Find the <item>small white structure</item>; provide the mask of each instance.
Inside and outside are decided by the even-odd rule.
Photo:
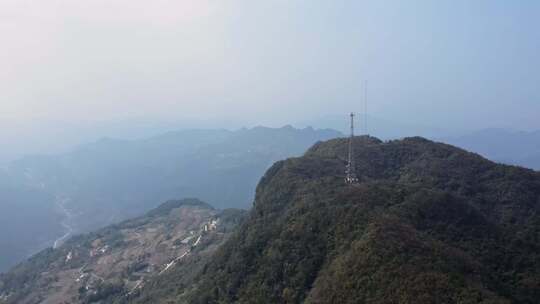
[[[73,255],[71,250],[67,255],[65,261],[66,263],[70,261],[71,259],[72,261]]]
[[[211,221],[204,225],[203,229],[205,233],[206,232],[213,231],[217,229],[218,221],[218,219],[212,219]]]

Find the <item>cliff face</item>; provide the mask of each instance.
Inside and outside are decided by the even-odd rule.
[[[198,279],[196,287],[187,298],[190,303],[537,303],[540,298],[540,174],[531,170],[495,164],[476,155],[450,146],[416,138],[384,143],[374,138],[358,137],[354,141],[357,170],[361,183],[349,187],[343,182],[347,145],[346,139],[337,139],[315,145],[302,157],[276,163],[265,175],[258,186],[255,205],[248,219],[238,230],[215,254]]]

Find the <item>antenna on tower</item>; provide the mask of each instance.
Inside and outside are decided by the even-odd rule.
[[[353,139],[354,141],[354,118],[355,114],[351,112],[350,115],[350,129],[351,131],[349,140],[348,153],[348,162],[346,168],[346,175],[345,182],[348,184],[353,184],[358,182],[358,177],[357,179],[354,160]]]
[[[365,84],[365,102],[364,107],[365,105],[364,112],[364,116],[365,134],[368,135],[369,135],[368,128],[368,82],[366,79]]]

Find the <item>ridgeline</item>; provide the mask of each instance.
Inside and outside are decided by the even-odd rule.
[[[206,255],[198,255],[172,266],[165,274],[157,273],[145,277],[143,286],[131,288],[129,294],[122,290],[98,303],[371,303],[502,303],[534,304],[540,300],[540,172],[494,163],[477,155],[448,145],[417,138],[384,142],[372,137],[354,137],[354,155],[359,183],[351,185],[345,184],[344,177],[348,148],[347,138],[317,143],[302,156],[277,162],[266,173],[257,187],[255,202],[249,214],[229,235],[212,244]],[[238,223],[222,213],[223,221]]]

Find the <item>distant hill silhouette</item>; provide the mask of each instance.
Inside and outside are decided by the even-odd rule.
[[[526,131],[516,131],[505,129],[486,129],[460,136],[445,138],[443,140],[449,143],[480,154],[492,160],[509,164],[513,164],[535,169],[540,171],[540,131],[524,132]]]
[[[459,131],[414,123],[407,123],[395,121],[389,119],[385,119],[375,116],[367,115],[367,133],[372,136],[385,140],[396,139],[413,136],[422,136],[428,138],[445,138],[450,136],[454,136],[461,133]],[[350,132],[347,114],[342,115],[329,115],[304,121],[298,122],[298,126],[314,126],[322,128],[329,128],[337,130],[347,134]],[[362,135],[366,133],[365,122],[366,118],[364,113],[357,113],[356,120],[356,134]]]
[[[12,253],[12,248],[23,248],[30,253],[51,244],[65,233],[60,221],[75,233],[90,231],[141,214],[154,207],[156,203],[177,197],[198,197],[218,208],[247,208],[251,206],[257,181],[275,161],[293,156],[299,156],[310,146],[318,141],[338,137],[340,133],[332,130],[298,129],[288,126],[281,128],[258,127],[234,131],[222,130],[187,130],[167,133],[146,139],[134,140],[103,139],[94,143],[82,146],[70,153],[55,155],[25,157],[10,164],[5,179],[20,189],[33,189],[35,199],[26,194],[11,199],[15,204],[1,203],[0,212],[14,219],[19,215],[30,220],[14,225],[9,221],[0,222],[0,240],[10,240],[18,245],[0,248],[0,271],[15,261],[25,257],[20,249]],[[44,218],[37,222],[30,219],[31,206],[38,205]],[[34,231],[34,238],[13,238],[13,234],[21,233],[25,231]],[[0,197],[6,199],[14,196],[5,192],[0,192]]]

